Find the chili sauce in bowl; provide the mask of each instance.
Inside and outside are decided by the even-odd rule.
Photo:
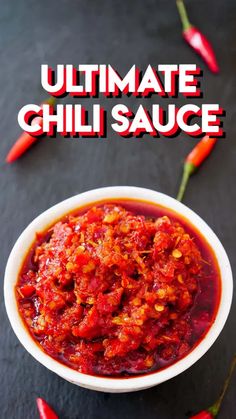
[[[61,218],[43,232],[37,235],[22,264],[15,288],[18,309],[25,325],[34,340],[46,354],[63,364],[81,373],[103,377],[126,378],[156,372],[175,363],[190,353],[202,340],[215,320],[221,294],[221,281],[219,267],[213,251],[199,231],[185,218],[171,210],[148,202],[130,199],[109,199],[79,209]]]

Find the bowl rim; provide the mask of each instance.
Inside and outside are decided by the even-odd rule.
[[[139,390],[159,384],[176,376],[190,367],[204,355],[216,340],[224,326],[230,310],[233,290],[233,278],[229,259],[223,246],[214,232],[202,218],[184,204],[165,194],[149,189],[132,186],[112,186],[87,191],[68,198],[51,207],[39,215],[26,227],[17,240],[9,256],[6,267],[4,281],[4,297],[6,310],[12,327],[17,337],[28,352],[38,361],[49,369],[70,382],[89,388],[104,391],[122,392]],[[151,203],[165,207],[184,217],[199,230],[212,249],[218,262],[221,276],[221,296],[215,320],[204,337],[194,349],[186,356],[164,369],[144,375],[126,378],[115,378],[95,376],[81,373],[55,360],[45,353],[33,339],[26,328],[18,311],[15,295],[15,285],[24,258],[34,240],[36,232],[43,230],[68,213],[72,211],[99,201],[122,198],[147,201]]]

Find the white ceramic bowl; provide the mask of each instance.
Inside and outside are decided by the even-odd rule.
[[[168,196],[155,191],[136,187],[110,187],[92,190],[72,197],[52,207],[33,220],[20,236],[13,248],[8,260],[5,273],[4,288],[5,303],[8,316],[13,329],[21,343],[30,354],[43,365],[63,378],[77,385],[90,389],[107,392],[129,392],[148,388],[161,383],[181,373],[192,365],[204,355],[218,337],[225,323],[230,310],[233,286],[231,267],[226,253],[218,238],[206,223],[197,215],[183,204]],[[129,198],[147,201],[161,205],[172,210],[188,219],[202,234],[207,240],[214,252],[218,261],[222,282],[222,289],[221,298],[217,314],[214,322],[203,340],[185,357],[169,367],[158,372],[138,377],[117,379],[92,376],[80,373],[56,361],[46,354],[34,341],[26,329],[18,312],[14,289],[22,262],[35,237],[35,233],[45,230],[48,226],[67,213],[94,202],[113,198]]]

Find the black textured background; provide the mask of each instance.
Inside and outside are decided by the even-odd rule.
[[[45,62],[53,66],[59,63],[111,63],[123,75],[133,63],[144,69],[149,62],[154,66],[160,63],[202,63],[185,44],[180,37],[180,25],[174,1],[160,0],[40,0],[0,0],[0,113],[0,150],[1,278],[11,248],[20,233],[34,217],[52,205],[72,195],[96,187],[112,185],[134,185],[152,188],[175,196],[181,170],[181,161],[195,141],[182,135],[177,139],[122,139],[108,129],[108,139],[100,140],[95,139],[71,140],[59,138],[43,140],[14,165],[5,165],[4,159],[8,149],[20,132],[16,119],[20,107],[29,102],[39,103],[44,97],[40,84],[40,65]],[[118,395],[104,394],[82,389],[66,382],[49,371],[34,360],[21,346],[11,330],[1,297],[0,331],[0,355],[0,417],[4,419],[23,419],[38,418],[34,401],[36,396],[45,397],[63,419],[185,419],[188,414],[212,403],[218,393],[235,349],[236,310],[234,305],[225,328],[215,344],[201,360],[185,373],[157,387],[137,393]],[[235,71],[236,67],[236,0],[186,0],[192,19],[213,42],[221,68],[220,76],[215,77],[204,68],[204,102],[220,103],[227,111],[225,123],[228,138],[220,141],[211,157],[199,173],[192,178],[184,201],[205,219],[221,239],[229,255],[234,271],[236,262],[235,244],[236,224],[236,190],[235,186],[236,168],[235,127],[236,105]],[[236,378],[235,376],[219,416],[223,419],[235,419],[235,394]],[[122,101],[134,109],[142,102],[147,106],[158,101],[158,96],[151,99],[138,100],[124,97]],[[117,101],[101,98],[102,105],[109,111]],[[184,98],[177,103],[184,104]]]

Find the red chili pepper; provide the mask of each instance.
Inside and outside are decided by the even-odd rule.
[[[210,412],[206,411],[203,411],[201,412],[196,415],[191,417],[190,419],[212,419],[214,418]]]
[[[37,141],[39,137],[35,137],[26,132],[23,132],[12,147],[9,152],[6,158],[6,163],[11,163],[18,159],[21,155],[23,155],[28,148],[30,148],[33,143]],[[41,127],[43,119],[40,117],[35,117],[32,123],[38,123]],[[55,102],[55,98],[52,97],[42,103],[47,103],[53,106]]]
[[[230,383],[231,378],[233,374],[234,370],[236,366],[236,355],[234,355],[233,361],[232,361],[228,375],[226,379],[221,393],[219,397],[215,403],[209,408],[200,412],[196,415],[190,417],[190,419],[212,419],[216,418],[218,414],[224,397]]]
[[[209,68],[213,73],[219,73],[219,68],[213,48],[211,44],[207,38],[203,35],[201,31],[192,25],[189,20],[183,0],[176,0],[177,7],[180,15],[181,20],[183,27],[183,36],[185,40],[202,58],[206,63]]]
[[[182,179],[177,197],[177,200],[181,201],[183,198],[189,178],[197,169],[203,162],[208,156],[211,152],[217,140],[216,138],[211,138],[207,135],[202,138],[185,159]]]
[[[59,418],[49,405],[46,402],[46,401],[41,398],[37,398],[36,401],[39,413],[40,419],[59,419]]]

